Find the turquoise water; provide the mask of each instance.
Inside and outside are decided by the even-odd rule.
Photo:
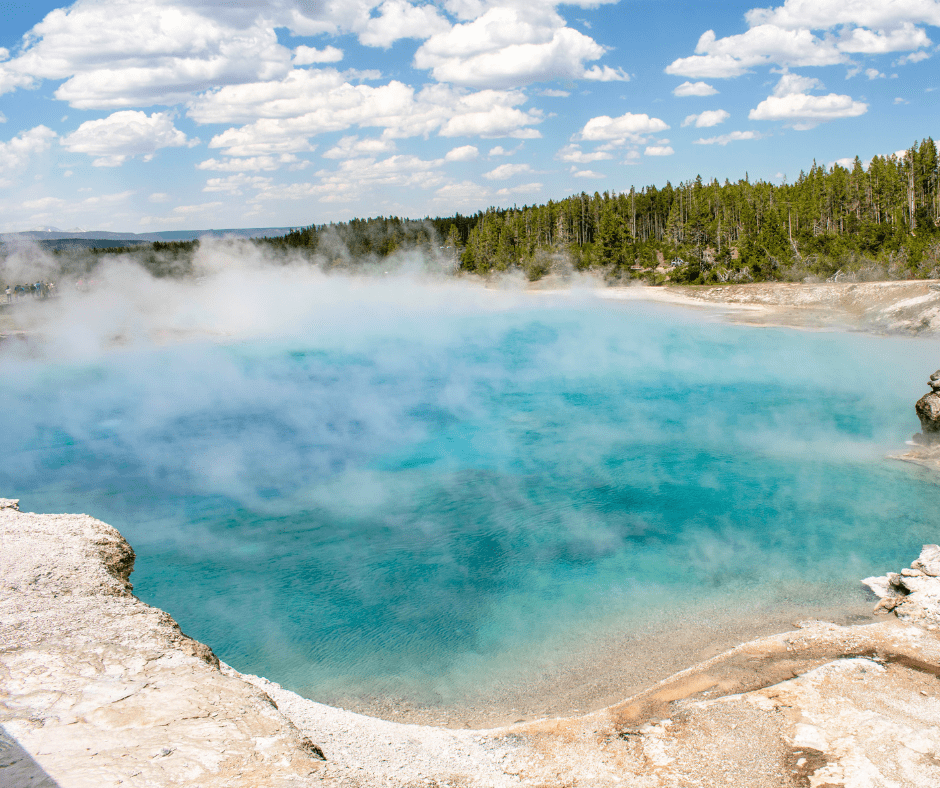
[[[761,605],[837,604],[861,599],[858,578],[907,565],[925,542],[937,542],[940,489],[922,470],[883,460],[918,428],[912,405],[940,357],[938,342],[731,326],[676,310],[578,296],[462,302],[456,309],[435,298],[402,309],[367,310],[352,297],[331,311],[273,335],[216,342],[195,339],[161,347],[141,343],[100,353],[56,357],[40,350],[28,355],[8,344],[0,355],[0,494],[21,498],[24,511],[85,511],[117,526],[136,549],[135,593],[172,614],[186,631],[242,671],[261,674],[317,699],[385,695],[443,703],[524,675],[527,668],[603,636],[693,611]]]

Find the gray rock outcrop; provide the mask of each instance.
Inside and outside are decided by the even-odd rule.
[[[893,611],[900,620],[921,626],[929,630],[940,630],[940,546],[931,544],[923,546],[920,556],[911,564],[910,568],[902,569],[900,573],[889,573],[885,576],[869,577],[862,581],[867,586],[880,598],[876,611]]]
[[[0,723],[8,739],[13,739],[60,788],[99,788],[106,785],[173,786],[287,788],[304,784],[324,764],[313,746],[263,691],[223,671],[210,648],[185,636],[170,616],[133,596],[129,577],[135,558],[132,548],[114,528],[85,515],[41,515],[19,512],[16,500],[0,499]],[[0,786],[12,785],[5,779],[31,767],[8,746],[0,746]]]
[[[914,436],[915,441],[924,445],[933,447],[940,445],[940,369],[930,376],[929,384],[931,388],[931,392],[923,396],[915,405],[915,411],[920,421],[922,430],[921,434]]]

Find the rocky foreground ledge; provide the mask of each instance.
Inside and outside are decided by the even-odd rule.
[[[813,620],[792,632],[753,641],[681,673],[620,704],[577,718],[544,720],[488,731],[458,731],[381,721],[311,702],[261,678],[239,674],[216,659],[209,648],[186,637],[168,615],[134,598],[128,579],[135,559],[132,549],[114,528],[84,515],[41,515],[19,512],[15,501],[0,500],[0,787],[101,788],[108,786],[243,786],[247,788],[314,785],[432,787],[535,786],[676,788],[690,786],[861,788],[940,785],[940,602],[940,548],[929,546],[909,571],[865,581],[884,598],[885,622],[846,628]]]

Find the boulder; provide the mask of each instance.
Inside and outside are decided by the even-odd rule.
[[[881,599],[874,612],[893,612],[902,620],[933,630],[940,628],[940,563],[940,545],[924,545],[920,555],[912,564],[910,570],[902,570],[902,573],[888,573],[884,576],[867,578],[862,581]]]
[[[940,369],[930,376],[929,385],[932,391],[924,396],[915,404],[915,410],[921,424],[922,434],[914,437],[916,441],[924,445],[933,446],[940,445]]]
[[[940,576],[940,546],[934,545],[925,545],[922,550],[920,557],[912,563],[912,568],[919,570],[924,574],[929,576],[936,577]]]
[[[908,590],[892,582],[890,575],[876,577],[868,577],[861,581],[864,585],[868,586],[873,593],[881,599],[888,599],[899,598],[905,596],[909,593]]]

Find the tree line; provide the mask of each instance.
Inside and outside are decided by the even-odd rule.
[[[653,282],[711,283],[834,278],[875,279],[940,277],[940,162],[935,142],[927,137],[901,154],[875,157],[865,166],[857,156],[851,166],[814,164],[791,183],[776,184],[746,177],[736,182],[693,180],[620,192],[584,193],[539,205],[488,209],[475,214],[413,220],[381,217],[311,226],[265,242],[275,247],[317,250],[336,266],[371,257],[383,258],[404,247],[434,247],[453,255],[458,271],[486,275],[520,268],[533,280],[560,266],[599,271],[613,279],[641,278]]]
[[[865,166],[857,156],[851,166],[814,164],[793,182],[778,184],[746,177],[735,182],[701,179],[617,192],[583,192],[558,201],[508,208],[492,207],[474,214],[420,219],[381,217],[311,225],[282,235],[251,241],[286,261],[300,255],[325,268],[370,271],[370,266],[386,268],[390,256],[413,249],[456,273],[484,275],[521,269],[533,281],[554,270],[598,271],[612,281],[640,278],[655,284],[667,281],[698,284],[782,280],[940,278],[940,160],[935,142],[928,137],[898,155],[876,156]],[[92,269],[103,256],[131,255],[156,276],[191,275],[198,240],[92,250],[91,257],[62,252],[63,267]]]
[[[578,270],[598,268],[612,276],[699,283],[845,277],[874,279],[940,277],[940,174],[936,144],[929,137],[900,155],[875,156],[866,168],[857,156],[850,168],[836,163],[829,168],[815,163],[792,183],[775,184],[746,177],[735,183],[696,178],[674,186],[631,188],[628,192],[581,194],[544,205],[482,212],[468,235],[461,258],[461,269],[481,273],[519,266],[537,275],[543,272],[546,257],[562,252]]]

